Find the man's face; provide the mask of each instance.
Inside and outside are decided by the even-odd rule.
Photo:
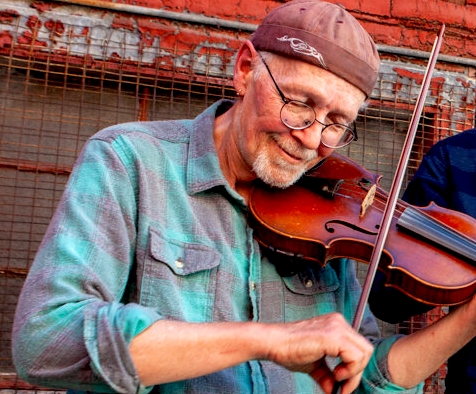
[[[253,170],[258,178],[275,187],[288,187],[299,179],[305,172],[316,164],[323,158],[331,154],[333,150],[322,145],[321,140],[322,125],[317,122],[302,130],[291,129],[282,123],[280,112],[284,103],[264,65],[262,65],[258,76],[254,75],[243,100],[243,123],[245,134],[238,139],[239,147],[245,161]],[[356,117],[365,97],[362,91],[344,80],[327,71],[300,61],[292,61],[273,56],[267,63],[277,84],[287,99],[300,101],[313,108],[318,121],[326,124],[335,123],[350,124]]]

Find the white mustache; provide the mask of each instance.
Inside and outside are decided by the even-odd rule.
[[[304,148],[296,141],[290,138],[285,137],[280,134],[274,134],[273,138],[276,142],[280,148],[290,155],[298,158],[305,161],[310,161],[316,159],[318,155],[317,151]]]

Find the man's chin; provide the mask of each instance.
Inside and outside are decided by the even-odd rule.
[[[300,178],[304,172],[300,172],[299,174],[290,174],[287,176],[283,176],[283,174],[261,174],[263,175],[258,174],[258,176],[263,182],[272,187],[284,189],[289,187],[296,183]]]
[[[284,189],[292,185],[297,182],[307,169],[304,165],[294,166],[284,161],[276,160],[272,161],[265,154],[258,156],[258,157],[254,164],[253,169],[258,178],[270,186]]]

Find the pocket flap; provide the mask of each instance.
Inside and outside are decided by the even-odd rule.
[[[310,267],[310,266],[291,277],[283,277],[283,280],[287,288],[295,294],[310,295],[321,293],[334,292],[340,287],[340,284],[336,273],[329,263],[328,265],[323,268]]]
[[[216,250],[206,245],[194,243],[189,243],[173,239],[166,238],[155,230],[150,230],[150,250],[152,257],[166,264],[178,275],[186,275],[205,270],[208,270],[218,266],[220,261],[220,255]]]

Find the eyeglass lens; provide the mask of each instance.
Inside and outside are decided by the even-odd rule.
[[[326,125],[316,119],[315,113],[313,109],[303,102],[291,100],[284,104],[281,110],[280,114],[282,122],[289,128],[301,130],[310,127],[315,121],[324,126],[322,130],[321,141],[325,146],[332,148],[342,147],[354,140],[355,136],[354,130],[343,124],[339,124],[337,123]]]

